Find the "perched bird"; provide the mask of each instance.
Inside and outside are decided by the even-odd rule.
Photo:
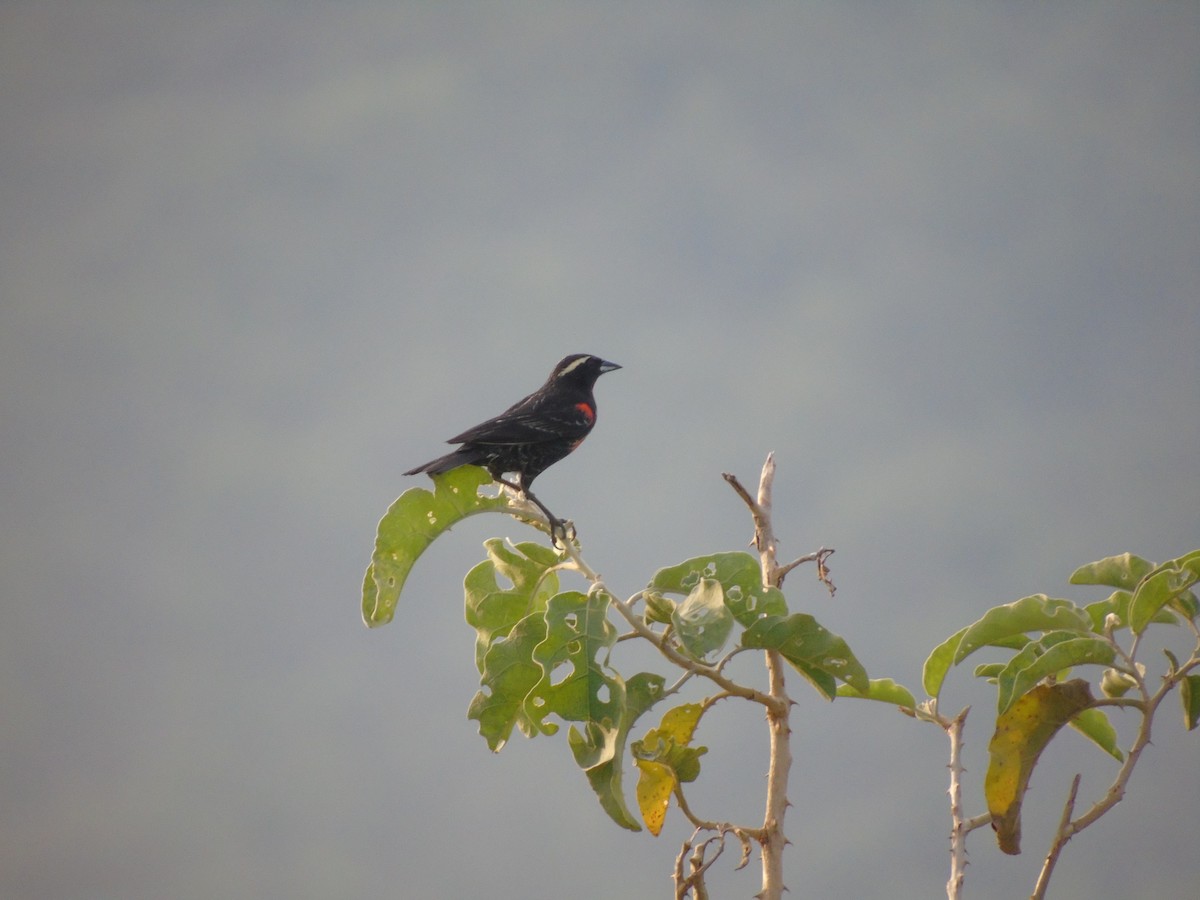
[[[622,367],[589,354],[575,354],[563,358],[540,388],[499,415],[453,437],[446,442],[460,445],[455,451],[407,471],[405,475],[442,473],[466,464],[484,466],[496,481],[517,490],[546,514],[553,535],[564,526],[529,490],[536,476],[577,448],[593,428],[597,416],[593,389],[598,376]],[[516,483],[504,480],[504,473],[515,473]]]

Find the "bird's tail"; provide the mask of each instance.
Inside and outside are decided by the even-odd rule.
[[[485,454],[478,449],[464,446],[446,455],[433,460],[403,473],[405,475],[413,475],[423,473],[427,473],[431,475],[443,473],[466,464],[482,464],[485,460]]]

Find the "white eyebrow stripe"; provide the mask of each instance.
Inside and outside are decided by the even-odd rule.
[[[558,378],[567,375],[581,365],[588,361],[589,357],[584,356],[573,361],[558,372]]]

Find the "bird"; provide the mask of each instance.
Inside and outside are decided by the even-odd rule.
[[[447,443],[461,445],[450,453],[408,470],[405,475],[426,473],[432,476],[469,464],[485,467],[494,481],[513,489],[538,507],[546,515],[554,541],[560,531],[565,536],[565,526],[530,490],[533,480],[549,467],[574,451],[590,433],[596,422],[596,405],[593,390],[599,376],[623,367],[591,354],[571,354],[560,360],[542,386],[501,413],[449,439]],[[502,477],[507,473],[516,474],[515,483]]]

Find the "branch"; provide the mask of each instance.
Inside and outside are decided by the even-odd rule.
[[[950,798],[950,809],[952,822],[951,839],[951,869],[946,888],[948,900],[959,900],[962,894],[967,862],[966,844],[967,826],[964,820],[962,805],[962,775],[965,770],[962,764],[963,730],[970,707],[965,707],[954,719],[945,721],[945,727],[950,743],[950,779],[948,791]]]
[[[786,692],[785,663],[779,651],[767,650],[764,654],[768,677],[769,695],[775,702],[766,708],[770,743],[770,760],[762,839],[762,891],[758,896],[764,900],[780,900],[785,887],[783,883],[783,851],[788,841],[783,830],[787,804],[787,788],[792,761],[789,717],[791,701]],[[723,477],[739,495],[750,511],[755,526],[754,545],[759,550],[763,586],[778,588],[786,571],[781,572],[776,559],[776,542],[771,519],[772,492],[775,469],[773,453],[769,453],[762,468],[757,498],[752,497],[733,475],[724,472]]]
[[[780,705],[780,701],[770,695],[734,682],[722,673],[719,666],[714,667],[695,660],[681,653],[661,634],[653,630],[633,609],[633,605],[641,594],[636,594],[628,601],[623,601],[610,590],[598,573],[584,561],[575,542],[568,540],[565,544],[565,550],[575,569],[591,584],[590,590],[604,592],[610,599],[612,604],[636,633],[656,647],[662,655],[677,667],[708,679],[731,695],[739,696],[760,704],[770,710]]]
[[[1051,876],[1062,850],[1070,837],[1069,830],[1076,800],[1081,780],[1081,774],[1076,774],[1073,779],[1054,840],[1045,860],[1030,900],[1039,900],[1044,897]]]
[[[1063,815],[1035,886],[1031,900],[1043,900],[1051,874],[1064,847],[1071,838],[1095,822],[1123,799],[1127,784],[1142,753],[1151,740],[1152,720],[1159,705],[1191,668],[1200,665],[1200,647],[1196,647],[1190,660],[1167,677],[1153,695],[1146,695],[1144,683],[1139,676],[1139,686],[1146,698],[1140,705],[1142,720],[1136,738],[1108,791],[1085,813],[1076,819],[1072,819],[1080,776],[1076,775]],[[1119,705],[1111,700],[1100,701],[1095,705]],[[1126,702],[1120,705],[1138,708],[1139,704]],[[1134,656],[1136,650],[1130,650],[1129,659]]]

